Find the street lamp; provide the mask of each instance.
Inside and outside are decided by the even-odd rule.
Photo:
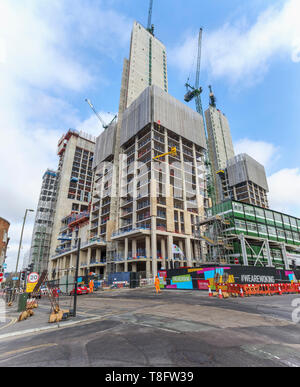
[[[27,214],[27,212],[34,212],[34,210],[30,209],[26,209],[24,217],[23,222],[21,233],[20,239],[18,252],[16,265],[15,274],[15,276],[18,272],[18,268],[20,253],[22,243],[24,227],[25,225]],[[12,295],[14,292],[15,284],[15,280],[13,284],[13,288]]]

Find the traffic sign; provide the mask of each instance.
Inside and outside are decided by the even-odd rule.
[[[30,283],[37,283],[39,279],[39,277],[38,273],[34,272],[33,272],[29,274],[27,278],[27,282]]]

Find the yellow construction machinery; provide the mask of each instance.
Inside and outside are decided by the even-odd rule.
[[[171,147],[171,151],[168,152],[163,154],[158,155],[154,157],[153,156],[153,160],[164,156],[169,155],[176,156],[177,152],[176,147]]]

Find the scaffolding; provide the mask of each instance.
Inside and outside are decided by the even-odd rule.
[[[201,251],[205,250],[205,259],[201,259],[207,262],[222,263],[229,263],[228,258],[229,252],[233,250],[232,242],[230,236],[227,235],[226,231],[226,227],[230,225],[230,220],[223,217],[225,216],[215,215],[213,216],[207,217],[199,221],[195,226],[194,237],[197,242],[198,240],[199,247]],[[205,243],[205,247],[203,250],[203,243]]]

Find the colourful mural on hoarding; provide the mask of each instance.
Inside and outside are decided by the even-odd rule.
[[[300,271],[289,271],[281,269],[266,267],[234,266],[203,266],[204,267],[194,268],[182,268],[159,271],[158,273],[160,280],[160,287],[163,289],[175,289],[208,290],[209,286],[214,291],[217,283],[233,284],[254,283],[278,283],[282,282],[291,283],[299,281],[300,283]]]

